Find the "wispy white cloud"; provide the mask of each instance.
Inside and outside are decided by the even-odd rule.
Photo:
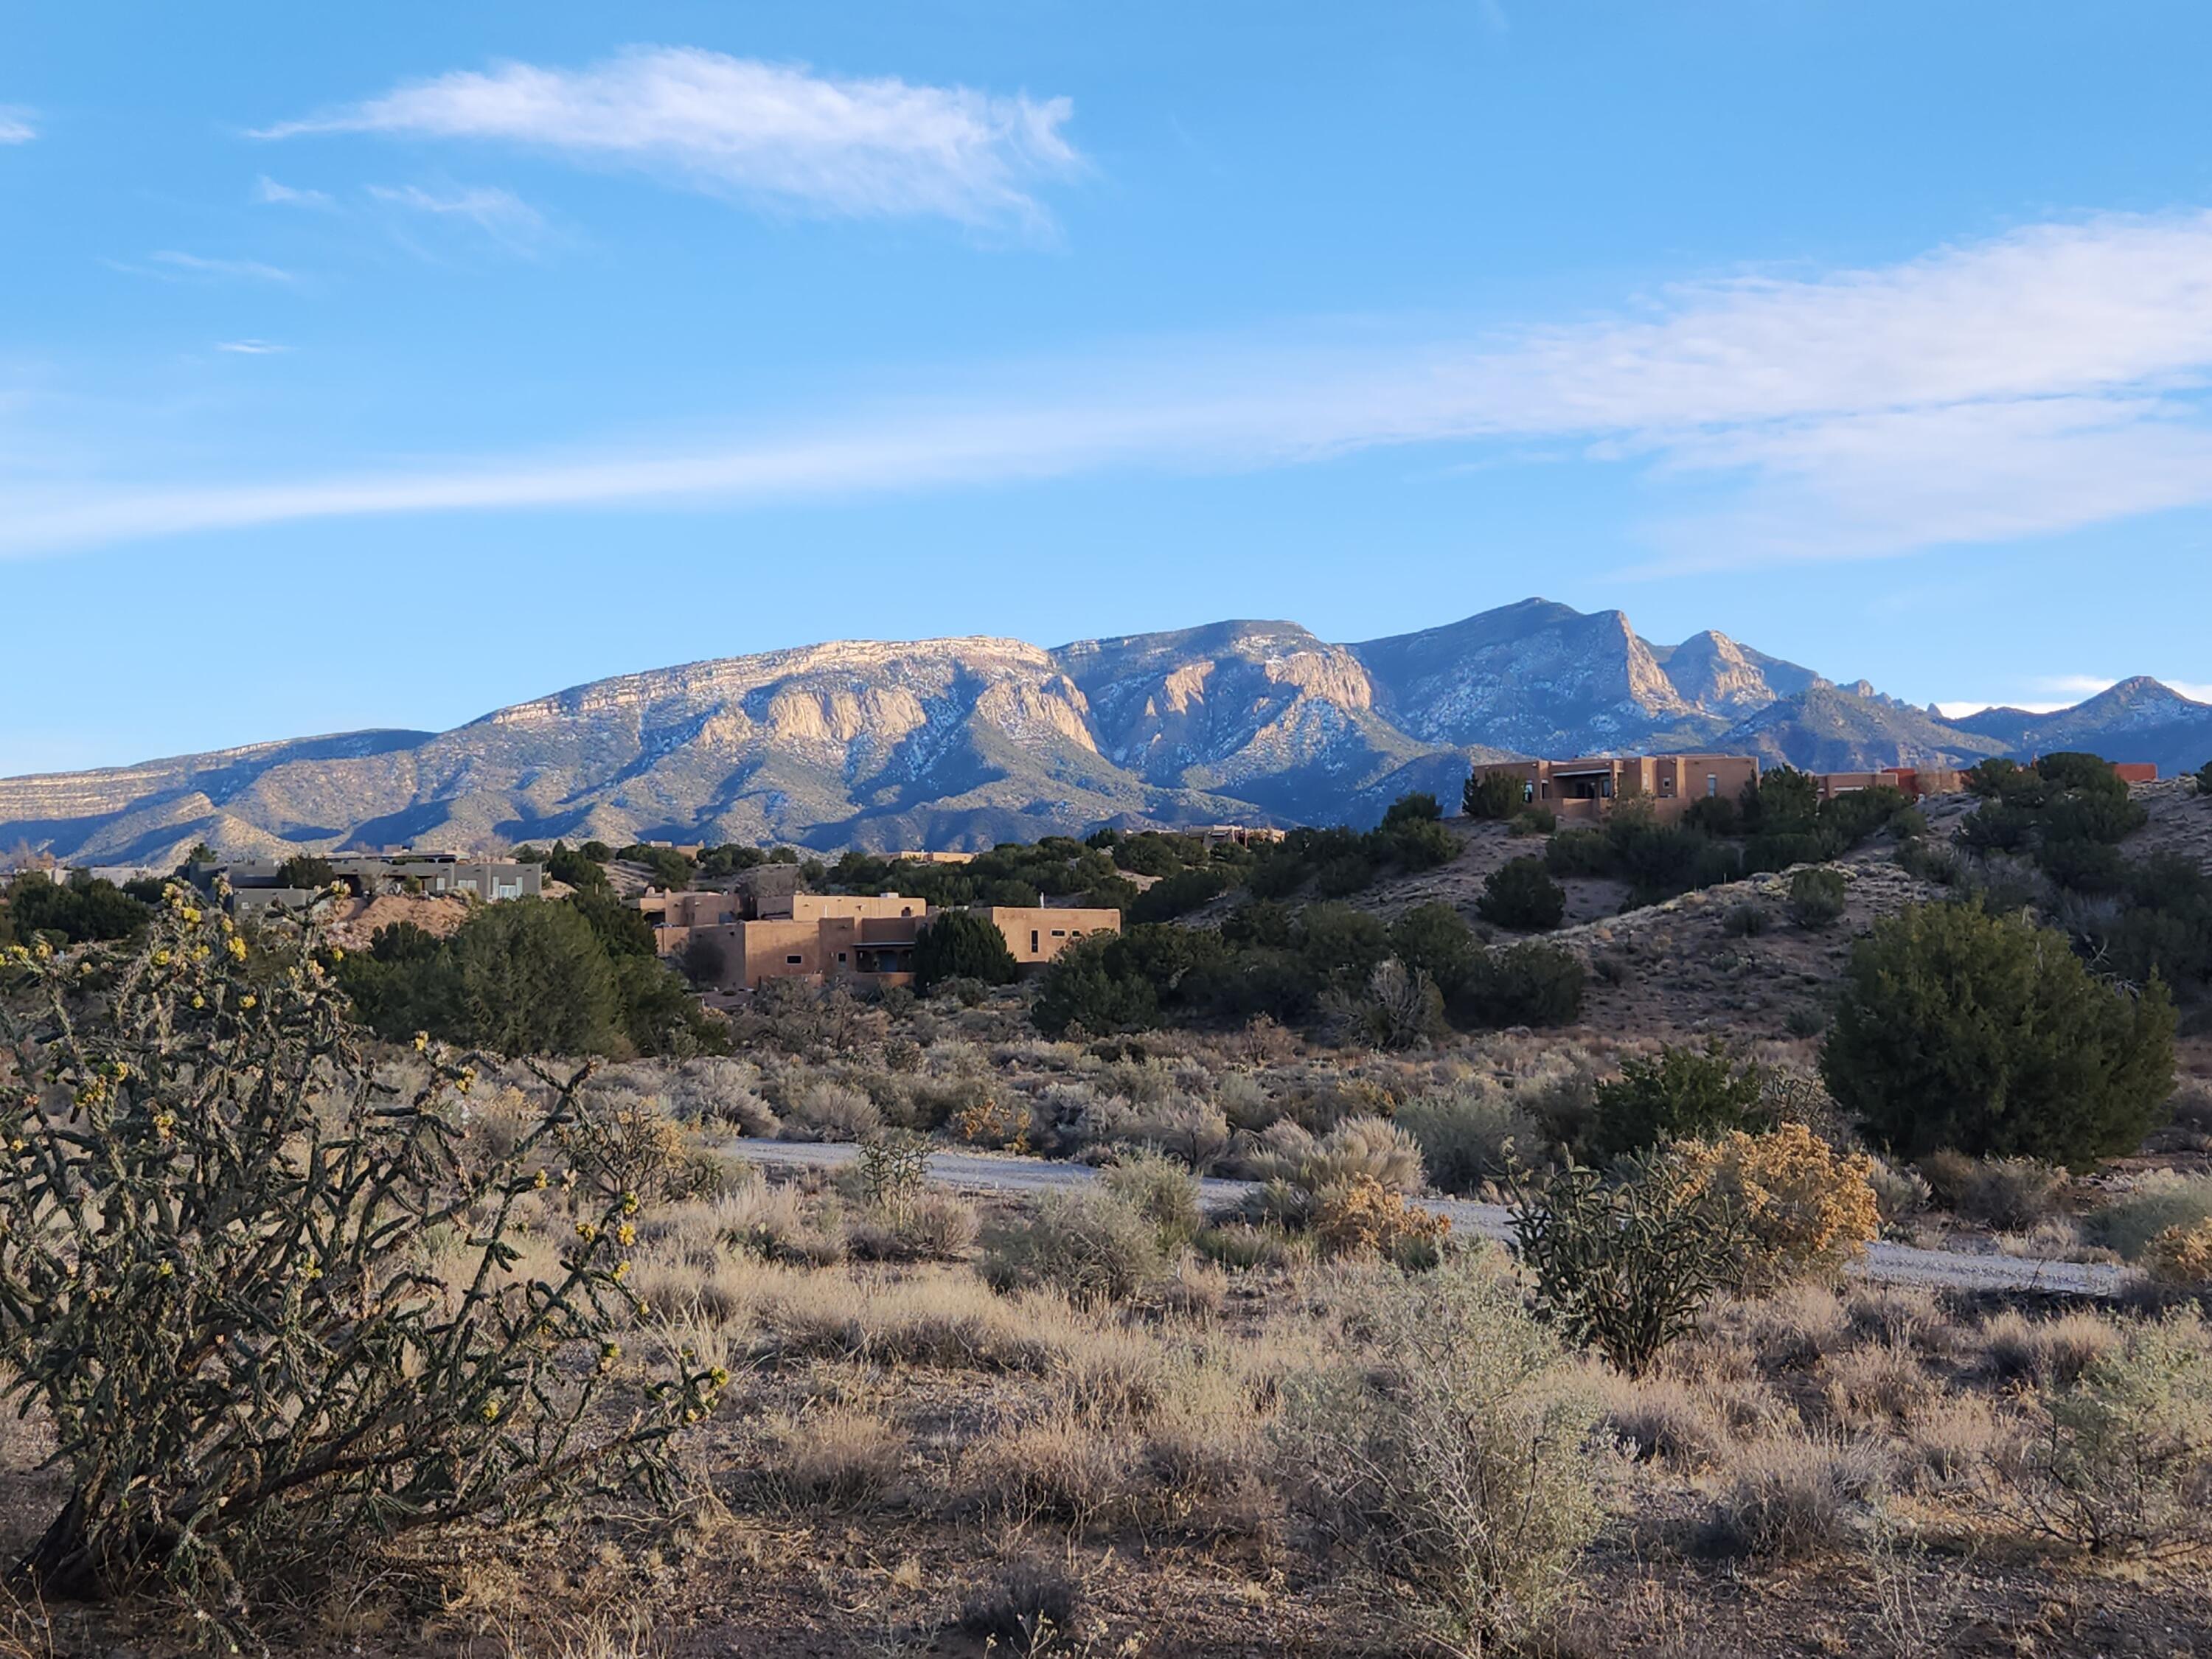
[[[106,487],[94,496],[0,501],[0,551],[24,552],[176,531],[334,515],[652,501],[746,501],[992,483],[1137,466],[1179,471],[1291,465],[1388,446],[1449,444],[1492,453],[1589,455],[1642,470],[1660,487],[1686,478],[1706,508],[1650,526],[1662,560],[1672,567],[1887,555],[1932,545],[2028,538],[2153,511],[2212,503],[2212,214],[2045,224],[1881,269],[1796,277],[1755,276],[1680,288],[1623,314],[1518,330],[1322,348],[1279,340],[1209,349],[1101,352],[1094,360],[981,378],[920,408],[862,410],[769,439],[656,445],[649,455],[620,445],[429,469],[181,489]]]
[[[691,48],[641,47],[577,70],[509,62],[402,85],[361,104],[259,130],[258,138],[351,131],[416,137],[503,141],[594,164],[632,167],[699,189],[822,214],[860,216],[939,216],[970,224],[1043,218],[1032,191],[1042,180],[1076,170],[1079,157],[1061,132],[1073,111],[1069,101],[910,83],[895,77],[854,79]]]
[[[331,210],[337,205],[333,197],[318,189],[287,185],[263,173],[257,179],[252,199],[260,204]]]
[[[414,185],[398,186],[372,185],[366,187],[369,198],[389,211],[388,220],[394,236],[420,255],[435,257],[398,222],[401,218],[465,227],[487,236],[514,253],[529,253],[540,243],[547,229],[543,215],[513,192],[497,187],[455,185],[434,190]]]
[[[215,349],[226,353],[250,356],[276,355],[288,351],[290,348],[282,344],[256,338],[218,342]]]
[[[32,142],[38,135],[34,122],[34,112],[21,106],[0,105],[0,145],[18,144]]]
[[[258,281],[289,283],[294,280],[292,272],[252,259],[205,257],[176,250],[162,250],[149,255],[152,263],[170,271],[208,276],[246,278]]]

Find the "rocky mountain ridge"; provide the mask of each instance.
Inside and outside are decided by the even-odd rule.
[[[402,842],[465,848],[556,837],[786,842],[817,848],[954,848],[1085,829],[1219,822],[1371,821],[1398,793],[1425,787],[1449,799],[1471,758],[1653,750],[1723,750],[1823,769],[1953,761],[2066,745],[2191,768],[2212,752],[2212,711],[2148,680],[2131,681],[2057,715],[1997,709],[1954,722],[1705,631],[1672,647],[1644,641],[1618,610],[1589,613],[1534,599],[1428,630],[1353,644],[1332,643],[1288,621],[1240,621],[1047,647],[983,636],[900,643],[838,641],[619,676],[517,703],[446,732],[363,732],[76,773],[0,780],[0,854],[23,846],[76,863],[162,865],[200,839],[227,853],[275,854]]]

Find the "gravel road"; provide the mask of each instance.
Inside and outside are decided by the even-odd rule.
[[[1970,1291],[2033,1291],[2106,1297],[2116,1293],[2129,1276],[2129,1270],[2107,1265],[2074,1263],[1999,1255],[1940,1251],[1879,1242],[1870,1245],[1865,1258],[1852,1272],[1871,1282]],[[1008,1155],[938,1151],[930,1155],[930,1174],[950,1185],[969,1190],[1022,1193],[1077,1188],[1096,1181],[1097,1172],[1085,1165]],[[848,1144],[771,1141],[748,1139],[731,1144],[730,1150],[757,1164],[793,1167],[833,1166],[849,1162],[859,1149]],[[1502,1241],[1511,1238],[1505,1207],[1455,1199],[1422,1200],[1425,1206],[1450,1218],[1455,1231]],[[1236,1205],[1255,1189],[1255,1183],[1207,1177],[1200,1182],[1202,1199],[1210,1209]]]

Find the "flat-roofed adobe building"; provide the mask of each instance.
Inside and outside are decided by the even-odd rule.
[[[1646,802],[1660,822],[1678,821],[1699,799],[1723,798],[1734,801],[1759,778],[1759,763],[1753,757],[1713,754],[1680,754],[1638,757],[1595,757],[1562,760],[1533,760],[1487,763],[1474,767],[1474,775],[1505,775],[1522,783],[1526,804],[1549,810],[1563,822],[1595,822],[1603,820],[1623,800]]]
[[[990,907],[980,910],[1000,929],[1018,963],[1025,966],[1046,963],[1087,936],[1119,933],[1121,927],[1121,911],[1111,908],[1087,908],[1048,907]]]
[[[755,907],[742,893],[648,893],[635,902],[654,923],[656,945],[663,956],[680,957],[702,945],[718,992],[751,990],[775,980],[877,988],[912,983],[914,948],[935,916],[921,899],[896,894],[866,896],[790,894]],[[1109,908],[994,907],[977,911],[999,928],[1017,963],[1025,967],[1046,963],[1083,938],[1121,931],[1121,912]]]

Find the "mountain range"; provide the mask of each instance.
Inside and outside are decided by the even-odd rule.
[[[556,838],[789,842],[817,848],[955,848],[1091,829],[1237,822],[1372,822],[1398,793],[1427,788],[1451,805],[1470,759],[1648,750],[1721,750],[1820,770],[1952,763],[2074,747],[2179,770],[2212,757],[2212,708],[2138,678],[2054,714],[1997,708],[1955,721],[1704,632],[1670,647],[1644,641],[1623,615],[1528,599],[1435,629],[1356,644],[1333,644],[1291,622],[1233,622],[1045,648],[995,637],[825,644],[625,675],[510,706],[448,732],[374,731],[278,742],[112,769],[0,780],[0,850],[27,847],[77,864],[165,866],[196,841],[240,856],[401,844],[465,848]]]

